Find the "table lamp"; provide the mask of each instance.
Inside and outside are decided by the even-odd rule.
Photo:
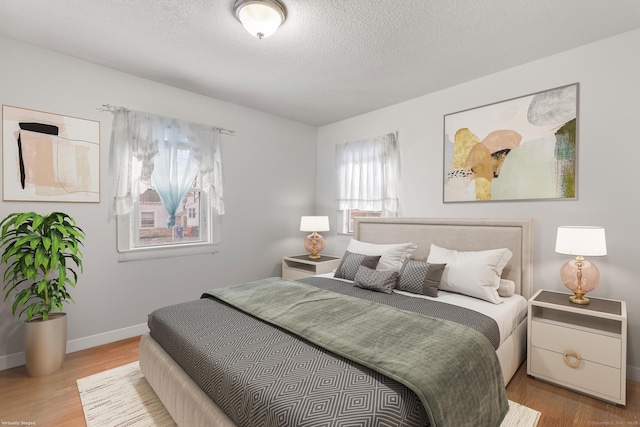
[[[594,264],[585,260],[583,256],[607,256],[605,233],[604,227],[590,226],[558,226],[555,252],[575,256],[576,258],[564,264],[560,272],[561,279],[565,286],[575,293],[569,298],[572,303],[579,304],[589,304],[589,300],[584,294],[597,288],[600,278],[600,272]]]
[[[304,240],[304,246],[307,251],[310,252],[309,259],[318,259],[321,257],[318,253],[322,251],[325,248],[326,242],[322,235],[318,234],[319,231],[330,231],[328,216],[301,216],[300,231],[311,232]]]

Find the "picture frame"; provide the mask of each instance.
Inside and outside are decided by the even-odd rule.
[[[100,203],[100,122],[7,105],[2,105],[2,157],[3,201],[42,201]]]
[[[579,82],[445,115],[444,120],[444,138],[443,203],[490,201],[577,199],[578,104],[579,96]]]

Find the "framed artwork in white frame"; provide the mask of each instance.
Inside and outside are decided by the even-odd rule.
[[[2,105],[2,158],[3,201],[41,201],[98,203],[100,199],[100,122],[12,106]]]

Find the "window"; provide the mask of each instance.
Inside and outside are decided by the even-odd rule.
[[[370,217],[378,218],[382,216],[382,211],[371,211],[349,210],[340,211],[341,219],[339,223],[343,224],[343,233],[347,234],[353,233],[354,219],[357,218],[372,218]]]
[[[140,227],[141,229],[150,228],[155,228],[155,213],[152,211],[141,211],[140,214]],[[143,208],[147,206],[142,206]]]
[[[196,179],[194,184],[179,205],[172,220],[157,191],[149,187],[139,198],[128,215],[118,216],[118,243],[119,259],[122,261],[190,255],[215,252],[215,246],[219,241],[219,216],[215,210],[211,208],[207,200],[207,195],[200,186],[200,180]]]
[[[220,142],[220,133],[218,129],[137,112],[116,110],[112,132],[111,173],[116,179],[112,191],[113,200],[112,213],[117,219],[119,260],[124,261],[138,259],[178,256],[214,252],[219,239],[219,215],[223,214]]]
[[[195,212],[203,209],[200,205],[202,196],[199,190],[194,189],[187,194],[181,208],[178,212],[176,224],[167,228],[168,214],[155,190],[149,188],[140,198],[139,210],[140,226],[138,230],[134,230],[135,247],[147,247],[196,243],[201,242],[200,235],[200,230],[206,230],[207,224],[201,224]],[[155,218],[158,218],[157,224]]]
[[[354,219],[358,217],[395,217],[398,212],[398,205],[397,186],[399,178],[399,159],[396,134],[392,133],[383,136],[337,145],[336,149],[338,209],[339,221],[342,233],[352,233]]]

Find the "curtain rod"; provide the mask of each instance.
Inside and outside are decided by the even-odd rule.
[[[102,104],[102,106],[98,108],[97,109],[104,112],[105,111],[112,112],[112,113],[116,111],[130,111],[127,107],[122,107],[114,106],[110,104]],[[228,135],[233,136],[235,135],[235,131],[222,128],[216,126],[212,126],[212,128],[219,131],[220,133]]]

